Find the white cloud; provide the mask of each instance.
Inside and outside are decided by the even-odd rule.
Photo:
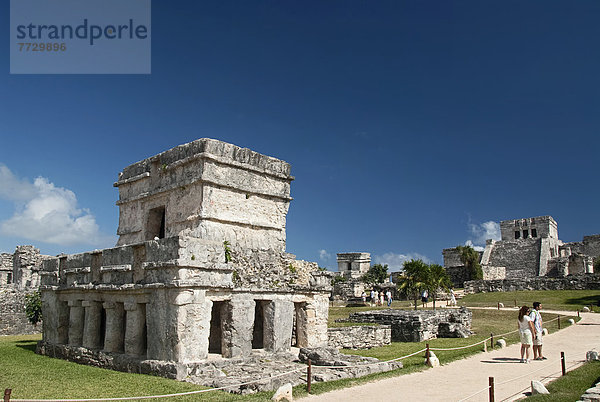
[[[469,231],[472,237],[468,239],[465,243],[465,245],[470,245],[474,247],[474,248],[478,247],[482,249],[488,239],[501,240],[501,234],[500,227],[499,223],[492,221],[488,221],[480,224],[469,223],[468,226]]]
[[[326,251],[327,250],[322,249],[320,250],[319,251],[319,258],[324,261],[328,260],[331,258],[331,254]]]
[[[4,164],[0,164],[0,198],[3,199],[13,201],[21,201],[29,199],[35,195],[35,191],[32,185],[26,180],[19,180]]]
[[[32,240],[61,245],[74,245],[78,244],[99,245],[106,246],[111,237],[101,234],[93,216],[89,210],[79,208],[75,194],[68,189],[57,187],[46,178],[37,177],[32,184],[27,180],[16,178],[6,166],[0,164],[0,198],[16,202],[16,209],[12,217],[0,223],[0,231],[3,235],[20,237]]]
[[[472,241],[471,240],[467,240],[465,243],[466,246],[470,246],[471,247],[476,251],[484,251],[485,249],[485,247],[474,245]]]
[[[432,262],[429,258],[423,255],[416,253],[400,254],[389,252],[382,255],[373,255],[373,262],[376,264],[387,264],[390,271],[395,271],[403,269],[403,263],[412,259],[420,259],[428,264]]]

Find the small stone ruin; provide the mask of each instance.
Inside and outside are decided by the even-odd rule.
[[[359,312],[350,314],[348,321],[353,322],[386,324],[391,326],[391,340],[395,342],[419,342],[434,338],[468,338],[471,334],[472,312],[465,307],[455,309],[421,310],[411,311],[413,310],[402,310],[390,309]]]
[[[47,355],[118,370],[154,374],[177,379],[190,379],[213,361],[248,359],[257,353],[268,356],[288,352],[293,347],[327,347],[328,298],[331,288],[331,275],[318,269],[318,264],[299,260],[285,251],[285,223],[290,200],[291,166],[283,161],[213,139],[199,139],[128,166],[120,174],[115,186],[119,189],[119,239],[116,247],[72,255],[64,255],[44,261],[42,270],[43,338],[37,351]]]

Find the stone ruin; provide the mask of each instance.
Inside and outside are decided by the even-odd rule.
[[[17,246],[14,253],[0,253],[0,335],[16,335],[38,333],[40,329],[30,324],[25,314],[25,296],[38,288],[40,284],[40,277],[39,273],[43,260],[52,257],[40,254],[40,250],[28,244],[23,246]]]
[[[327,323],[331,276],[319,270],[316,263],[297,260],[285,251],[285,223],[290,200],[290,165],[283,161],[212,139],[198,139],[123,168],[115,185],[119,191],[119,240],[115,247],[45,260],[42,267],[43,339],[38,346],[39,353],[119,370],[155,374],[170,378],[185,379],[201,371],[207,361],[222,358],[236,360],[249,358],[257,353],[274,354],[289,351],[291,347],[327,347]]]
[[[472,312],[465,307],[434,310],[405,310],[389,309],[358,312],[352,313],[346,321],[353,322],[382,324],[391,326],[391,342],[420,342],[435,338],[468,338],[471,334]]]
[[[505,279],[514,280],[538,277],[563,277],[568,275],[589,274],[594,272],[594,262],[600,258],[600,235],[585,236],[582,242],[562,242],[558,237],[558,224],[550,215],[529,218],[500,221],[502,241],[487,240],[485,249],[481,254],[480,261],[484,275],[484,280],[500,280]],[[463,286],[464,281],[468,279],[458,251],[453,249],[443,249],[444,265],[456,286]]]
[[[338,280],[335,281],[333,295],[345,300],[359,298],[365,289],[364,284],[361,279],[363,275],[367,273],[370,267],[371,259],[370,253],[362,252],[351,252],[347,253],[337,253],[338,273]]]

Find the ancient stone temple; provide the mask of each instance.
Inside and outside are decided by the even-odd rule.
[[[361,279],[363,275],[367,273],[370,267],[371,259],[370,253],[362,252],[353,252],[349,253],[337,253],[338,273],[341,279],[335,283],[334,295],[335,294],[347,299],[359,297],[364,290],[364,284]]]
[[[559,239],[557,222],[549,215],[529,218],[500,221],[501,241],[487,240],[485,249],[481,254],[480,262],[483,270],[485,280],[506,279],[517,279],[537,277],[563,277],[568,275],[594,273],[594,261],[600,258],[600,235],[584,236],[583,242],[564,242]],[[460,285],[460,273],[463,267],[456,249],[443,249],[444,265],[453,278],[454,283]]]
[[[42,269],[43,339],[38,350],[42,353],[122,370],[152,373],[182,379],[210,356],[235,357],[250,356],[256,348],[265,353],[288,351],[291,346],[312,347],[327,345],[327,324],[330,277],[314,263],[299,260],[285,252],[285,223],[290,200],[290,165],[283,161],[213,139],[200,139],[164,152],[126,167],[115,184],[119,191],[119,239],[116,247],[74,255],[65,255],[45,261]]]

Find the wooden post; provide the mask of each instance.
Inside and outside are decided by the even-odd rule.
[[[312,360],[308,359],[307,376],[307,393],[310,393],[311,391],[311,380],[312,376],[311,369],[311,361]]]
[[[429,365],[430,365],[430,347],[428,342],[426,345],[426,354],[425,356],[426,360],[426,364]]]
[[[577,315],[579,319],[580,317],[580,312],[581,311],[577,310]]]
[[[500,310],[500,302],[498,302],[497,305],[497,309]]]
[[[560,320],[560,315],[557,315],[557,323],[559,331],[561,329]]]
[[[489,402],[494,402],[495,398],[494,391],[494,377],[489,377]]]
[[[514,303],[514,307],[517,307],[517,301],[515,298]]]
[[[494,347],[494,338],[493,333],[490,334],[491,338],[491,348],[493,351]]]
[[[12,389],[7,388],[4,392],[4,402],[8,402],[10,401],[10,397]]]
[[[564,376],[566,373],[566,365],[564,352],[561,352],[561,363],[562,375]]]

